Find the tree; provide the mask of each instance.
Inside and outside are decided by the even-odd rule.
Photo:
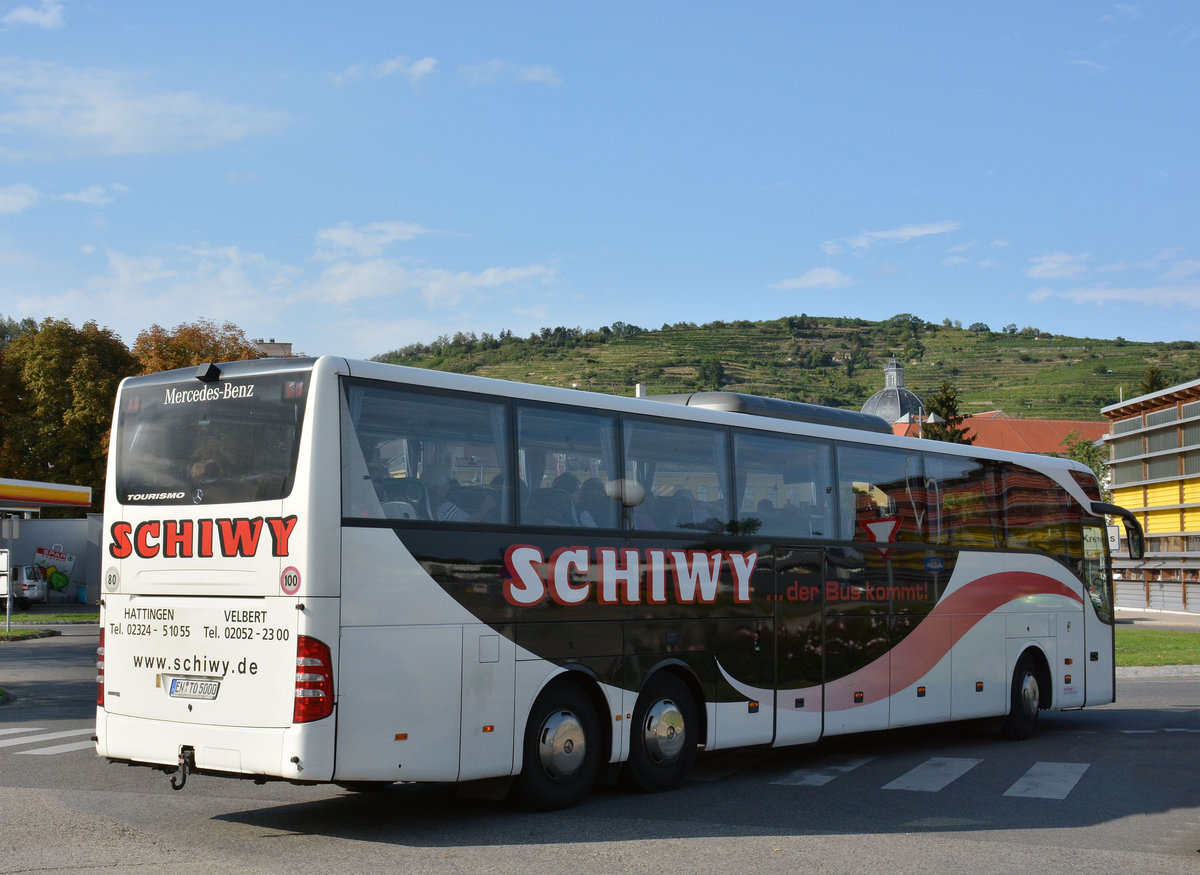
[[[77,329],[69,321],[47,318],[32,330],[19,335],[4,349],[0,361],[0,398],[5,414],[0,420],[0,470],[10,477],[91,486],[96,503],[102,501],[111,417],[119,380],[136,372],[136,361],[113,331],[90,322]]]
[[[1051,455],[1062,455],[1086,465],[1093,470],[1101,487],[1103,500],[1110,501],[1110,495],[1107,487],[1108,477],[1108,471],[1106,465],[1108,454],[1105,448],[1084,438],[1078,430],[1073,430],[1059,443],[1065,450],[1063,454],[1055,453]]]
[[[986,323],[980,322],[975,322],[970,325],[968,330],[975,333],[990,333],[990,328]]]
[[[716,354],[703,357],[698,366],[698,385],[709,390],[719,390],[724,381],[724,373],[723,366]]]
[[[943,421],[924,424],[922,428],[922,435],[928,439],[961,444],[973,444],[974,437],[962,424],[965,418],[959,411],[958,390],[950,385],[949,380],[943,380],[939,389],[935,394],[927,398],[925,403],[928,411],[940,417]]]
[[[1144,372],[1136,392],[1137,396],[1153,394],[1169,387],[1170,383],[1157,364],[1150,364]]]
[[[36,329],[36,322],[28,317],[18,321],[10,317],[0,316],[0,349],[2,349],[22,334],[30,332]]]
[[[225,323],[219,327],[210,321],[202,319],[192,323],[183,323],[169,331],[156,324],[138,335],[132,351],[140,365],[142,374],[188,367],[210,362],[222,362],[258,359],[264,356],[251,341],[247,339],[242,329],[230,323]]]

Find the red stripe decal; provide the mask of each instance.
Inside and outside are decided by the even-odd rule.
[[[1027,572],[1002,572],[983,577],[957,590],[941,600],[920,624],[885,656],[842,678],[825,684],[826,711],[844,710],[884,700],[893,692],[905,689],[925,675],[985,616],[1002,606],[1020,600],[1049,596],[1066,598],[1082,604],[1082,597],[1067,585],[1049,576]],[[862,691],[864,695],[862,703],[853,703],[853,693]],[[951,623],[951,617],[960,617],[959,623]],[[949,623],[950,632],[944,632]]]

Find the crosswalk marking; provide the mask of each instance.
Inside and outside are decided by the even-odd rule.
[[[42,727],[18,727],[16,728],[10,728],[0,729],[0,735],[9,735],[21,733],[39,732],[44,731]]]
[[[1065,799],[1073,789],[1090,765],[1085,763],[1069,763],[1037,762],[1025,774],[1003,794],[1006,796],[1053,799]]]
[[[95,730],[92,726],[84,729],[70,730],[25,736],[18,738],[7,738],[0,741],[0,748],[33,743],[93,734]]]
[[[76,742],[31,750],[15,752],[18,755],[50,755],[88,749],[95,750],[96,743],[90,739],[86,741]]]
[[[905,790],[923,792],[937,792],[979,764],[983,760],[966,758],[933,757],[883,787],[886,790]]]
[[[877,758],[873,756],[860,757],[846,756],[831,756],[820,762],[816,767],[794,771],[784,778],[771,782],[771,784],[805,786],[824,786],[842,775],[854,770]]]

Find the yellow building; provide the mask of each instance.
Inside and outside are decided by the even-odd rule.
[[[1101,412],[1111,423],[1105,439],[1110,449],[1109,468],[1113,502],[1137,514],[1146,534],[1146,559],[1135,562],[1114,553],[1114,572],[1117,579],[1117,603],[1124,607],[1200,612],[1200,380],[1172,387],[1103,408]]]

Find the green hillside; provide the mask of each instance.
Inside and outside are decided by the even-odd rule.
[[[903,313],[883,322],[837,317],[791,316],[765,322],[680,323],[651,330],[618,322],[598,329],[546,328],[529,337],[458,334],[376,356],[379,361],[630,396],[640,381],[650,394],[719,389],[765,395],[854,409],[883,386],[883,366],[893,355],[905,364],[906,386],[922,397],[933,394],[944,379],[958,389],[962,414],[1001,409],[1012,416],[1100,421],[1100,408],[1135,395],[1148,367],[1158,366],[1169,385],[1200,378],[1200,343],[1185,341],[1149,343],[1049,335],[1030,327],[989,330],[979,323],[966,329],[948,320],[937,325]]]

